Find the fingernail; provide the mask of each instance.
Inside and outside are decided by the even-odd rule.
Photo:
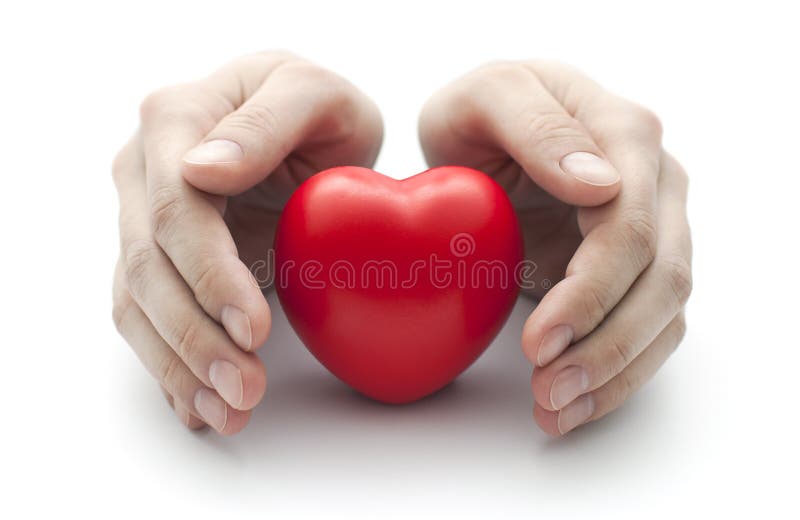
[[[194,405],[196,410],[203,420],[216,430],[221,432],[225,428],[227,421],[227,407],[225,403],[213,390],[206,388],[201,388],[196,393],[194,399]]]
[[[216,360],[211,363],[209,371],[209,377],[212,384],[222,398],[236,408],[240,408],[243,397],[243,385],[241,372],[235,365],[228,361],[222,360]]]
[[[589,380],[588,375],[584,369],[578,366],[571,366],[564,369],[556,375],[551,387],[550,396],[551,404],[554,409],[560,410],[589,389]]]
[[[249,319],[245,313],[236,307],[227,304],[221,311],[221,319],[224,327],[235,343],[245,350],[249,351],[252,347],[252,331]]]
[[[229,140],[218,139],[205,142],[189,150],[184,156],[183,160],[188,163],[201,164],[228,163],[240,161],[243,157],[243,151],[239,144]]]
[[[571,403],[559,412],[557,424],[559,432],[563,434],[568,432],[587,421],[591,417],[594,412],[595,408],[594,400],[592,394],[586,394],[576,399]]]
[[[573,152],[562,158],[560,162],[560,166],[563,171],[586,183],[599,186],[606,186],[616,183],[620,177],[616,169],[607,161],[594,154],[586,152]]]
[[[537,362],[539,366],[543,366],[549,363],[553,360],[568,347],[573,337],[573,332],[571,327],[567,325],[558,325],[545,334],[540,344],[537,355]]]

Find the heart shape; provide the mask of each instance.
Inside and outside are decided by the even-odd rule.
[[[363,167],[337,167],[314,175],[296,190],[283,210],[275,237],[275,286],[282,306],[293,328],[313,355],[338,378],[369,397],[388,403],[405,403],[419,399],[447,385],[476,360],[494,338],[509,315],[518,293],[517,269],[522,257],[522,241],[516,215],[503,189],[483,173],[466,167],[438,167],[399,181]]]

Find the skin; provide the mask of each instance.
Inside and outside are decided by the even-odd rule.
[[[114,161],[113,173],[120,200],[120,254],[115,275],[113,317],[119,331],[160,384],[180,420],[192,430],[208,424],[223,435],[241,431],[266,388],[266,371],[253,350],[266,342],[270,326],[268,304],[246,268],[265,258],[281,208],[298,184],[321,169],[344,164],[372,167],[382,141],[382,124],[376,105],[344,79],[291,54],[270,52],[239,58],[203,80],[156,91],[141,104],[141,126]],[[492,175],[508,192],[523,225],[527,257],[537,263],[538,284],[532,295],[541,300],[524,327],[521,346],[533,365],[534,419],[548,434],[559,435],[610,412],[653,375],[681,340],[685,326],[682,311],[691,289],[691,245],[685,211],[687,179],[679,164],[661,149],[661,126],[651,112],[610,94],[574,70],[552,63],[519,62],[488,64],[445,87],[427,102],[420,116],[420,140],[430,165],[457,164],[475,167]],[[605,167],[592,166],[564,159],[572,152],[591,152]]]
[[[266,385],[265,367],[252,351],[266,341],[271,324],[267,301],[246,267],[266,258],[281,207],[298,184],[316,172],[339,164],[373,165],[382,141],[382,123],[376,105],[343,78],[287,53],[263,53],[238,59],[201,81],[162,89],[148,96],[141,105],[141,127],[113,162],[113,174],[120,200],[120,255],[115,273],[113,318],[117,328],[147,368],[157,378],[180,420],[193,430],[208,424],[222,434],[238,433],[248,422],[251,410],[262,398]],[[211,141],[211,151],[190,150]]]
[[[531,386],[535,397],[534,418],[545,432],[558,436],[614,410],[655,373],[680,342],[686,329],[683,309],[691,291],[691,239],[686,214],[687,176],[679,164],[661,148],[661,124],[650,111],[609,93],[577,71],[561,64],[541,62],[506,62],[489,64],[460,78],[434,95],[423,108],[420,120],[420,140],[430,165],[456,162],[480,169],[493,176],[507,191],[516,208],[523,228],[527,257],[536,263],[538,279],[557,283],[551,287],[541,282],[532,294],[541,300],[523,327],[522,349],[534,366]],[[589,152],[598,159],[589,175],[575,176],[573,170],[587,170],[564,161],[572,152]]]

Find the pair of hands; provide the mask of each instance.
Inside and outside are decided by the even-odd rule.
[[[288,53],[267,52],[237,59],[203,80],[158,90],[142,102],[140,129],[118,154],[112,169],[120,200],[120,255],[115,272],[113,317],[119,331],[159,383],[180,420],[192,429],[208,425],[224,435],[240,432],[266,389],[266,371],[254,350],[266,341],[270,328],[270,307],[247,271],[269,251],[280,210],[295,188],[314,173],[337,165],[373,165],[382,141],[382,120],[375,104],[343,78]],[[687,177],[678,163],[661,148],[661,127],[653,113],[611,94],[573,69],[550,62],[498,62],[476,69],[435,94],[421,110],[419,129],[422,146],[430,166],[456,164],[474,167],[491,175],[507,192],[518,213],[525,240],[526,256],[537,264],[539,278],[559,281],[551,289],[533,294],[541,300],[522,329],[522,348],[533,364],[534,418],[545,432],[558,436],[612,411],[656,372],[682,339],[685,328],[683,309],[691,289],[691,244],[686,212]]]

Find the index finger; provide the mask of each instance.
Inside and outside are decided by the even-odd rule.
[[[522,337],[523,350],[533,363],[542,366],[552,361],[573,342],[580,339],[596,328],[618,303],[656,255],[656,193],[661,153],[661,129],[656,119],[648,112],[635,105],[609,95],[605,95],[584,104],[581,111],[583,122],[611,162],[620,172],[622,181],[619,195],[607,204],[593,208],[581,208],[578,213],[579,226],[585,237],[566,269],[565,278],[547,293],[525,324]]]
[[[258,55],[237,60],[216,74],[200,82],[165,89],[149,96],[142,105],[142,141],[146,163],[147,190],[154,237],[193,292],[198,302],[211,317],[222,324],[235,343],[244,350],[252,350],[265,342],[270,327],[270,314],[266,300],[244,264],[240,261],[235,243],[221,214],[225,204],[225,198],[202,192],[189,184],[182,176],[184,154],[202,140],[215,124],[229,113],[258,87],[265,77],[285,60],[284,56]]]

